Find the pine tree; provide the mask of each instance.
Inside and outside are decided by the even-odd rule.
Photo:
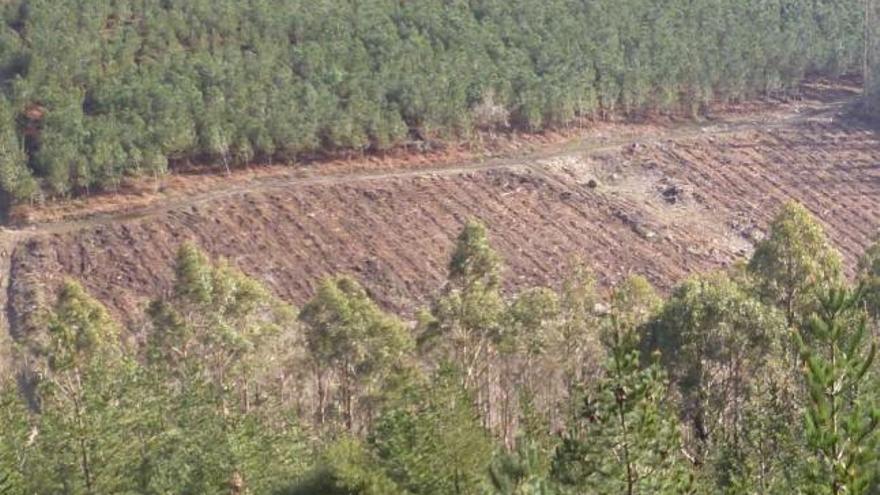
[[[843,289],[832,289],[821,295],[819,311],[810,321],[809,339],[800,338],[805,370],[808,399],[805,418],[807,443],[812,453],[805,468],[807,476],[805,492],[820,495],[859,494],[873,493],[877,488],[877,431],[880,424],[880,410],[876,406],[874,384],[868,377],[876,354],[876,345],[868,332],[864,316],[857,311],[859,293]]]
[[[461,387],[458,372],[450,368],[442,368],[433,378],[431,382],[414,386],[401,400],[390,406],[376,423],[369,442],[379,465],[397,485],[414,495],[473,494],[484,486],[494,445],[488,432],[481,426],[479,414],[474,407],[471,395]]]
[[[383,150],[415,139],[471,139],[475,129],[515,126],[534,131],[569,125],[598,111],[605,118],[611,111],[678,110],[686,95],[694,95],[696,108],[713,98],[732,99],[795,87],[807,70],[831,76],[859,68],[871,52],[871,12],[865,0],[764,2],[758,1],[598,0],[579,2],[566,0],[449,2],[429,5],[370,0],[356,3],[288,1],[143,2],[95,0],[84,6],[80,0],[16,0],[0,6],[0,80],[11,113],[0,117],[0,188],[20,201],[31,198],[42,184],[53,194],[81,193],[116,186],[124,174],[156,171],[142,156],[156,151],[168,162],[210,159],[230,169],[233,163],[274,158],[290,160],[317,151]],[[40,107],[32,119],[18,113]]]
[[[489,468],[489,477],[491,485],[491,493],[497,495],[554,495],[558,493],[542,467],[544,461],[540,458],[545,454],[527,439],[523,438],[519,443],[515,451],[510,453],[503,452],[496,456]]]
[[[19,200],[31,199],[37,191],[37,184],[32,175],[32,171],[27,167],[27,156],[22,143],[14,128],[14,118],[8,102],[0,97],[0,192],[0,198],[4,192],[10,195],[12,199]]]
[[[606,362],[604,376],[588,390],[582,406],[557,450],[553,462],[553,476],[560,484],[582,492],[611,494],[686,493],[691,490],[692,476],[688,462],[683,453],[677,416],[666,400],[668,384],[666,373],[656,360],[648,366],[642,367],[637,335],[638,328],[651,313],[650,307],[656,306],[655,297],[644,297],[646,284],[636,279],[617,291],[613,298],[613,306],[604,339],[609,355]]]
[[[675,413],[665,402],[667,380],[661,367],[657,363],[641,369],[639,352],[618,349],[611,352],[605,375],[585,400],[574,425],[557,450],[553,463],[553,476],[560,484],[582,492],[605,494],[677,494],[690,492],[691,478],[688,462],[681,454],[682,446]]]

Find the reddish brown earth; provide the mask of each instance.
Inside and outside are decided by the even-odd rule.
[[[293,303],[305,302],[322,276],[345,271],[359,278],[386,308],[408,312],[425,303],[444,283],[446,261],[458,231],[466,218],[479,218],[491,227],[492,240],[505,259],[508,289],[540,284],[557,285],[575,259],[584,260],[607,286],[629,273],[644,274],[664,291],[691,273],[724,266],[747,256],[783,200],[800,200],[822,220],[850,267],[880,229],[880,133],[846,116],[844,106],[855,94],[848,87],[813,85],[806,88],[805,99],[758,110],[739,109],[702,124],[598,127],[563,145],[555,145],[527,157],[502,158],[449,165],[429,164],[345,170],[331,167],[304,174],[290,172],[211,182],[215,187],[127,205],[124,198],[112,199],[120,212],[89,208],[80,219],[66,211],[66,219],[0,233],[8,288],[5,304],[13,329],[67,276],[79,279],[121,318],[135,321],[147,299],[168,289],[174,252],[183,240],[194,240],[213,255],[225,257]]]

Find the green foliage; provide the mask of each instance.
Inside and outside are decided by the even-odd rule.
[[[329,444],[322,454],[315,468],[282,494],[337,494],[356,495],[417,494],[477,494],[483,486],[494,446],[487,432],[481,427],[469,396],[459,386],[453,372],[446,370],[437,376],[434,384],[413,384],[403,396],[388,406],[378,419],[366,442],[345,437]]]
[[[126,389],[131,380],[133,368],[121,351],[118,327],[101,304],[95,300],[77,283],[67,281],[62,287],[48,319],[49,346],[47,350],[48,368],[44,379],[39,382],[39,418],[28,446],[24,449],[28,484],[26,492],[83,494],[126,491],[133,481],[126,476],[124,462],[129,457],[131,445],[120,427],[133,418],[123,405],[127,400]]]
[[[70,369],[77,369],[89,363],[93,358],[106,357],[113,352],[118,343],[118,329],[107,313],[106,308],[88,295],[82,286],[75,282],[67,281],[61,289],[53,311],[49,319],[48,332],[50,340],[48,354],[50,367],[56,371],[66,371]]]
[[[346,437],[335,441],[328,446],[321,456],[315,468],[291,487],[274,492],[278,495],[385,495],[405,494],[386,475],[377,465],[376,460],[361,441]]]
[[[138,362],[134,352],[121,346],[119,329],[106,310],[76,283],[65,283],[47,318],[49,342],[44,351],[49,365],[39,373],[37,409],[27,412],[23,403],[2,403],[10,430],[3,429],[4,440],[10,440],[10,451],[0,450],[0,472],[16,461],[9,479],[22,486],[21,493],[91,494],[96,493],[230,493],[230,487],[238,483],[257,493],[267,493],[304,470],[303,438],[293,416],[259,390],[267,385],[255,361],[267,339],[292,321],[292,314],[257,283],[223,264],[213,265],[193,246],[185,246],[179,255],[175,295],[151,306],[154,319],[145,360]]]
[[[559,300],[560,314],[557,329],[558,341],[551,352],[561,366],[563,386],[567,390],[573,390],[576,383],[582,382],[586,376],[594,374],[604,361],[604,350],[601,344],[598,329],[600,325],[596,309],[599,299],[596,290],[594,277],[581,266],[575,266],[570,277],[563,282]]]
[[[875,319],[880,319],[880,242],[874,242],[866,251],[859,261],[858,268],[859,281],[863,289],[863,301],[870,316]]]
[[[865,0],[864,24],[865,30],[865,61],[864,74],[866,93],[867,115],[875,119],[880,115],[880,30],[877,26],[880,19],[880,4],[875,0]]]
[[[223,262],[214,263],[193,244],[183,244],[176,257],[174,290],[170,297],[153,301],[148,310],[152,325],[146,348],[146,369],[142,370],[138,385],[144,394],[139,409],[148,415],[138,425],[138,437],[141,442],[140,480],[156,493],[182,490],[187,493],[227,493],[226,485],[238,477],[251,491],[268,492],[280,477],[291,476],[302,469],[302,440],[294,418],[284,412],[272,409],[276,404],[258,391],[266,386],[264,374],[276,372],[285,359],[281,349],[270,346],[295,326],[295,313],[292,308],[278,300],[264,286]]]
[[[293,309],[275,298],[264,286],[223,262],[214,264],[196,246],[187,243],[181,246],[176,256],[174,289],[172,297],[154,300],[148,310],[152,325],[147,348],[148,357],[154,365],[166,366],[180,374],[196,372],[207,373],[217,380],[230,379],[243,368],[257,364],[246,358],[256,356],[255,350],[270,339],[277,336],[294,325],[295,313]]]
[[[744,450],[743,443],[752,435],[765,436],[769,431],[753,432],[746,409],[767,398],[762,394],[764,386],[773,389],[785,399],[794,385],[791,376],[794,371],[793,355],[787,352],[788,331],[781,313],[765,305],[724,273],[691,278],[676,290],[652,323],[644,345],[661,352],[661,360],[681,395],[680,412],[690,428],[688,447],[698,459],[721,453],[722,458],[709,461],[730,465],[715,469],[738,469],[736,462],[751,462],[744,458],[730,459],[722,452],[731,444],[736,444],[735,451],[740,455]],[[723,485],[728,483],[728,474],[721,472],[715,474]],[[776,465],[771,462],[766,462],[767,470]]]
[[[679,427],[676,417],[665,400],[667,387],[665,372],[657,363],[641,369],[638,352],[620,346],[611,350],[604,377],[592,388],[569,431],[557,451],[553,463],[553,476],[560,484],[576,493],[678,494],[689,492],[692,480],[688,461],[682,457]]]
[[[802,326],[806,323],[803,319],[817,309],[817,293],[839,284],[842,273],[842,261],[840,255],[829,243],[822,227],[802,205],[792,202],[786,204],[771,224],[768,236],[757,247],[749,265],[749,270],[756,278],[764,295],[768,301],[779,306],[785,313],[790,325]]]
[[[876,390],[867,377],[876,354],[876,344],[870,339],[864,317],[858,313],[859,293],[838,289],[822,294],[820,310],[810,321],[810,338],[800,340],[805,368],[808,398],[805,420],[805,433],[808,445],[812,453],[805,468],[808,482],[804,491],[813,494],[860,494],[873,493],[877,487],[877,429],[880,424],[880,410],[876,406]]]
[[[300,319],[312,328],[308,339],[310,351],[320,360],[328,364],[345,363],[352,367],[352,371],[359,376],[368,376],[388,368],[400,359],[401,355],[411,349],[410,337],[400,321],[384,312],[373,302],[362,287],[353,278],[342,276],[324,280],[315,297],[301,310]]]
[[[628,349],[635,349],[641,337],[640,332],[660,308],[661,300],[649,282],[641,276],[630,276],[613,290],[609,311],[604,326],[602,338],[606,347],[610,349],[621,347]]]
[[[880,420],[876,399],[875,337],[867,328],[868,311],[875,311],[876,246],[869,249],[860,265],[860,290],[842,289],[833,250],[816,262],[801,252],[828,248],[803,211],[789,207],[760,251],[777,274],[760,277],[754,271],[694,276],[663,302],[645,278],[631,277],[612,290],[607,305],[599,304],[592,278],[580,269],[560,289],[534,288],[503,296],[499,262],[484,227],[472,221],[464,228],[450,266],[450,280],[429,315],[419,316],[425,354],[416,363],[411,329],[397,317],[382,311],[356,281],[346,276],[327,278],[299,315],[258,282],[187,243],[176,255],[173,289],[148,305],[146,335],[135,350],[107,310],[76,282],[63,283],[54,302],[32,319],[45,329],[43,342],[26,342],[15,356],[22,374],[0,381],[0,493],[108,493],[413,495],[478,494],[520,495],[678,493],[874,493],[878,485],[877,431]],[[785,286],[779,280],[798,286],[798,295],[791,320],[811,325],[790,328],[771,289]],[[603,356],[604,368],[592,369]]]
[[[502,436],[506,445],[513,446],[517,436],[527,433],[535,446],[549,453],[555,443],[550,436],[549,418],[560,399],[559,394],[565,391],[562,383],[557,383],[558,377],[570,369],[560,362],[557,352],[566,349],[569,343],[563,342],[559,295],[548,287],[523,290],[510,301],[500,323],[498,332],[491,340],[482,373],[485,377],[481,393],[487,398],[482,401],[482,412],[488,419],[496,409],[501,417],[496,428],[503,431]],[[492,389],[495,385],[501,390],[492,399]]]
[[[0,190],[22,200],[36,196],[39,186],[52,195],[83,193],[98,188],[113,188],[128,175],[159,174],[180,161],[211,161],[229,168],[252,161],[291,160],[321,152],[388,148],[413,139],[468,138],[474,129],[516,126],[530,131],[568,124],[578,119],[618,111],[697,109],[714,98],[735,99],[759,93],[793,88],[807,71],[834,75],[860,65],[862,1],[762,0],[598,0],[587,2],[564,0],[483,0],[433,3],[417,2],[308,0],[205,0],[149,2],[134,0],[40,0],[8,0],[0,8]]]
[[[408,493],[416,495],[476,494],[484,485],[494,446],[489,434],[480,424],[471,396],[462,389],[454,372],[443,369],[430,385],[416,387],[397,404],[387,410],[378,421],[370,438],[370,444],[383,471]]]
[[[501,265],[500,258],[490,245],[486,228],[483,224],[475,220],[470,220],[465,225],[458,238],[449,266],[449,279],[450,283],[463,289],[469,289],[479,286],[489,289],[497,288],[500,282],[500,273]]]
[[[731,494],[776,493],[785,493],[800,485],[800,472],[792,467],[800,464],[806,455],[806,449],[803,441],[801,388],[783,380],[788,373],[781,373],[777,364],[770,362],[764,372],[749,380],[747,395],[733,405],[740,416],[737,433],[717,440],[706,455],[706,462],[701,474],[706,491],[714,491]]]
[[[490,493],[498,495],[554,495],[558,492],[549,479],[543,467],[544,462],[542,457],[546,454],[524,437],[513,453],[503,452],[494,459],[489,470],[489,477],[491,484],[491,489]]]
[[[558,295],[552,290],[545,288],[536,288],[520,292],[507,308],[503,323],[495,340],[501,353],[514,353],[527,356],[539,356],[549,351],[556,338],[554,324],[559,314],[559,306]]]
[[[656,360],[644,368],[641,363],[637,335],[642,325],[652,316],[659,304],[659,300],[648,282],[640,277],[632,277],[615,290],[603,337],[608,353],[603,376],[594,383],[587,386],[582,405],[577,411],[553,459],[553,476],[563,486],[577,492],[602,493],[686,493],[691,490],[692,476],[687,460],[683,457],[679,423],[666,398],[668,386],[666,373]]]
[[[463,383],[468,387],[473,387],[488,364],[487,357],[493,344],[500,338],[502,321],[505,311],[505,304],[500,291],[500,259],[490,245],[485,227],[479,222],[472,220],[467,223],[458,238],[449,267],[449,281],[444,293],[434,304],[431,317],[420,336],[423,346],[428,349],[439,344],[444,354],[464,370]]]
[[[29,493],[63,493],[70,494],[119,493],[134,489],[136,482],[131,469],[133,460],[137,458],[136,446],[128,435],[127,426],[138,421],[139,411],[133,408],[131,393],[132,369],[128,363],[99,363],[95,361],[81,367],[77,371],[53,375],[41,384],[39,417],[35,427],[32,445],[24,449]]]
[[[324,383],[326,370],[334,370],[340,381],[339,387],[344,405],[345,426],[352,431],[355,427],[355,410],[360,399],[375,399],[393,374],[405,371],[407,357],[414,347],[412,336],[399,319],[383,312],[370,298],[364,289],[353,278],[340,276],[325,280],[320,286],[316,295],[302,310],[299,318],[306,324],[306,345],[314,364],[319,382]],[[319,401],[319,421],[324,422],[324,401],[326,397],[322,396]],[[325,393],[322,387],[319,394]]]
[[[27,162],[28,158],[21,141],[13,125],[14,121],[13,112],[8,102],[0,97],[0,191],[14,198],[23,199],[31,199],[37,191],[36,182],[33,178]]]
[[[267,493],[300,474],[308,465],[304,439],[297,422],[271,403],[244,410],[230,405],[230,398],[209,383],[194,381],[179,389],[168,385],[161,375],[151,376],[134,391],[141,394],[134,406],[142,417],[129,428],[129,440],[137,449],[138,456],[129,459],[128,475],[138,482],[140,490],[149,493],[185,493],[230,494],[230,486],[237,478],[249,490],[255,493]]]
[[[26,449],[31,431],[30,419],[24,402],[20,396],[17,386],[12,380],[5,380],[0,383],[0,495],[18,495],[26,493],[25,489],[29,474],[25,467]]]

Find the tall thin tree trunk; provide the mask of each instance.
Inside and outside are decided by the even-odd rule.
[[[352,381],[352,373],[348,370],[346,370],[343,376],[342,390],[343,392],[343,398],[345,410],[345,422],[347,430],[350,432],[354,431],[354,396]]]
[[[74,410],[75,418],[79,432],[79,438],[78,445],[80,453],[80,463],[86,490],[86,494],[94,494],[93,478],[86,440],[83,435],[84,424],[81,400],[79,395],[82,390],[82,382],[79,370],[75,370],[76,389],[73,394]]]
[[[246,414],[250,412],[250,408],[251,404],[250,401],[250,381],[245,377],[243,386],[244,398],[243,404],[244,408],[244,411]]]
[[[316,375],[318,399],[318,406],[317,417],[319,425],[323,426],[325,424],[326,392],[326,388],[324,376],[319,364],[316,364]]]
[[[831,389],[828,393],[831,405],[830,410],[830,419],[832,426],[833,443],[831,460],[837,460],[839,456],[839,438],[838,433],[839,429],[838,422],[837,400],[839,395],[836,385],[836,377],[832,384]],[[832,373],[836,370],[837,349],[833,339],[830,339],[829,354],[830,352],[830,361]],[[843,492],[842,482],[838,478],[836,472],[832,471],[832,494],[838,495]],[[832,323],[831,332],[835,330]]]
[[[622,442],[623,453],[627,479],[627,495],[634,495],[636,476],[632,464],[629,449],[629,442],[628,427],[625,415],[624,402],[626,399],[622,390],[615,391],[618,415],[623,439]],[[615,365],[618,382],[623,375],[622,368],[619,355],[615,355]]]

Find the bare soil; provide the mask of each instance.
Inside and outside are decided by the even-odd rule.
[[[506,288],[558,284],[578,259],[591,266],[605,287],[633,272],[644,275],[665,291],[691,273],[722,267],[748,256],[782,201],[801,200],[824,224],[851,267],[880,229],[880,133],[846,115],[846,106],[857,94],[846,84],[812,83],[798,101],[753,102],[718,110],[712,120],[683,123],[655,120],[641,124],[605,124],[544,137],[516,148],[512,141],[498,148],[500,157],[476,157],[468,150],[417,158],[393,156],[343,160],[302,168],[268,167],[230,177],[176,176],[159,191],[142,184],[119,194],[17,211],[18,229],[0,231],[4,287],[0,295],[14,337],[27,319],[65,277],[79,279],[122,320],[136,321],[148,299],[169,289],[173,254],[184,240],[194,240],[214,256],[221,256],[266,283],[281,297],[302,305],[323,276],[344,272],[356,276],[386,308],[408,313],[426,303],[444,284],[448,256],[460,227],[469,218],[478,218],[490,225],[493,242],[506,260]]]

